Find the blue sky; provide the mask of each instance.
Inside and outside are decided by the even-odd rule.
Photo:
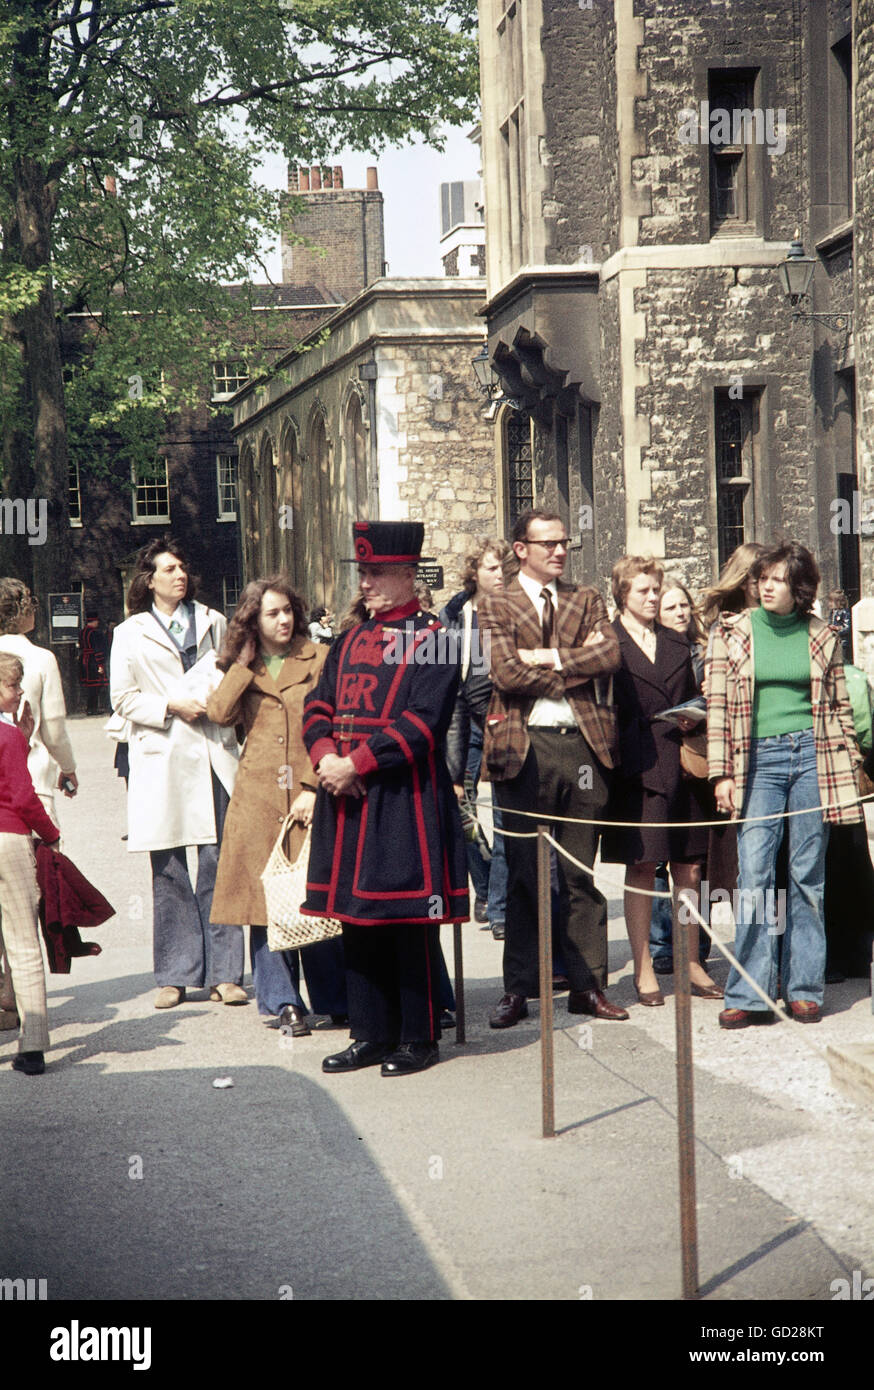
[[[343,166],[345,186],[363,188],[366,184],[366,167],[376,164],[379,184],[384,196],[386,251],[389,275],[395,277],[442,275],[442,267],[439,256],[439,185],[444,182],[478,178],[479,148],[466,137],[469,125],[461,129],[445,128],[446,145],[443,153],[422,143],[397,149],[388,149],[377,157],[342,150],[324,163]],[[277,156],[263,165],[264,182],[270,187],[286,188],[285,162]],[[278,246],[273,253],[265,258],[272,278],[278,281],[281,277]]]

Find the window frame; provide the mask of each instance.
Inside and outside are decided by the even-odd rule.
[[[216,472],[217,502],[217,523],[237,522],[239,515],[238,472],[239,458],[238,453],[219,452],[215,453]],[[233,477],[230,485],[233,489],[234,505],[233,511],[226,510],[223,506],[223,485],[226,489],[229,485],[227,481],[223,484],[222,477],[223,460],[227,462],[232,468]]]
[[[248,366],[245,358],[216,359],[212,363],[212,387],[211,398],[212,402],[229,400],[238,392],[249,378]],[[227,370],[221,375],[218,369],[222,367],[229,369],[235,366],[243,366],[244,374]],[[232,381],[236,383],[232,388],[226,384],[220,388],[220,382],[228,383]]]
[[[140,487],[157,481],[159,476],[157,473],[141,479],[137,475],[137,468],[135,463],[131,462],[131,479],[133,486],[131,503],[132,507],[132,519],[131,524],[135,526],[168,524],[171,518],[169,475],[169,463],[166,455],[157,455],[156,464],[163,464],[164,483],[157,485],[165,487],[167,503],[166,511],[159,514],[142,516],[138,515],[138,491]]]

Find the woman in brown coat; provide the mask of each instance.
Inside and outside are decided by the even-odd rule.
[[[302,739],[302,703],[317,683],[328,649],[309,640],[303,603],[283,575],[251,582],[243,592],[217,663],[226,674],[207,704],[207,717],[222,726],[243,724],[246,741],[225,824],[212,907],[212,919],[232,924],[249,924],[252,967],[260,1013],[279,1016],[280,1025],[298,1036],[308,1034],[307,1010],[299,991],[299,952],[271,952],[267,946],[266,906],[260,877],[285,817],[291,813],[295,818],[285,846],[290,859],[295,861],[312,818],[316,781]],[[309,946],[305,958],[306,979],[314,1011],[340,1018],[346,1011],[342,949],[336,940]]]

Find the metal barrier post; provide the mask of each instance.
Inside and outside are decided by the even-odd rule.
[[[694,1088],[691,1019],[689,927],[676,919],[680,912],[675,912],[673,935],[677,1067],[677,1102],[680,1212],[683,1299],[692,1300],[698,1297],[698,1267],[694,1113]]]
[[[455,1040],[456,1044],[464,1044],[466,1040],[464,980],[463,964],[462,923],[453,923],[453,954],[455,983],[456,1017]]]
[[[546,838],[548,831],[546,826],[538,824],[537,858],[540,1003],[542,1094],[542,1134],[544,1138],[555,1137],[554,1094],[553,972],[551,906],[551,873],[550,846]]]

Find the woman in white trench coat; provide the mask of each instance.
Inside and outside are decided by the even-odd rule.
[[[211,985],[210,998],[223,1003],[248,1003],[241,985],[244,966],[244,940],[241,926],[209,923],[224,818],[237,769],[238,755],[234,730],[221,728],[205,718],[206,698],[219,679],[213,660],[224,639],[227,623],[222,615],[193,600],[194,587],[179,543],[167,537],[152,542],[140,554],[127,599],[131,616],[116,629],[111,652],[111,699],[114,712],[129,721],[128,850],[150,852],[153,886],[155,974],[160,989],[154,1006],[166,1009],[182,1002],[188,989]],[[197,886],[192,890],[186,863],[186,847],[198,845]]]

